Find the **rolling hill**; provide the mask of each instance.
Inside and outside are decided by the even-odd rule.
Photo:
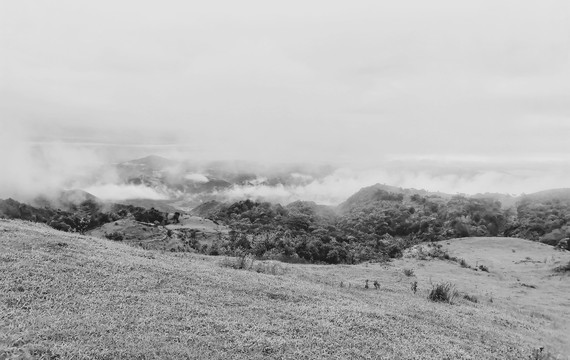
[[[368,263],[350,266],[297,265],[206,256],[187,253],[148,251],[107,240],[56,231],[46,226],[17,220],[0,220],[0,358],[28,358],[157,359],[161,358],[216,359],[318,359],[375,358],[392,359],[527,359],[568,354],[569,277],[551,272],[551,266],[570,260],[569,252],[558,252],[546,246],[522,240],[462,239],[443,243],[452,255],[464,257],[471,264],[485,261],[490,273],[463,268],[454,262],[442,260],[420,260],[412,256],[389,263]],[[471,302],[460,295],[453,304],[433,302],[426,297],[432,283],[452,281],[460,292],[471,296]],[[378,281],[380,289],[364,289],[365,280]],[[409,290],[412,281],[418,281],[417,294]],[[414,269],[415,275],[405,276],[404,269]],[[532,355],[537,347],[545,347],[541,354]],[[520,282],[536,288],[522,286],[514,277],[519,272]],[[524,269],[539,269],[535,274],[528,274]]]

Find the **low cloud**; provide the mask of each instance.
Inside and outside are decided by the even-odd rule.
[[[23,200],[29,200],[39,195],[49,195],[62,190],[76,187],[87,181],[92,181],[94,177],[101,178],[114,177],[106,172],[102,159],[93,151],[83,147],[70,147],[64,143],[58,142],[39,144],[31,142],[27,136],[25,129],[0,123],[0,164],[2,171],[0,175],[0,198],[12,197]]]
[[[61,142],[51,142],[41,143],[33,142],[25,128],[14,125],[8,127],[6,123],[0,123],[0,164],[1,168],[0,179],[0,199],[11,197],[21,201],[30,201],[39,196],[50,198],[57,197],[62,190],[77,189],[82,189],[104,200],[121,200],[137,198],[160,199],[165,199],[166,196],[148,187],[137,185],[119,185],[119,177],[114,167],[108,165],[107,158],[92,147]]]
[[[299,200],[313,201],[325,205],[338,205],[362,188],[379,183],[398,187],[457,194],[498,193],[517,195],[555,188],[568,187],[567,179],[570,178],[570,167],[552,164],[543,164],[548,170],[534,164],[521,164],[515,162],[486,166],[478,162],[453,162],[422,164],[412,161],[395,163],[391,162],[375,168],[363,169],[340,168],[328,175],[311,181],[305,184],[268,186],[252,184],[234,187],[218,192],[217,196],[230,201],[245,199],[262,200],[285,204]]]
[[[210,180],[205,175],[198,173],[193,173],[184,175],[185,180],[189,180],[198,183],[206,183]]]
[[[146,186],[117,184],[106,184],[102,185],[96,185],[82,189],[94,195],[103,200],[112,201],[117,201],[133,199],[140,199],[163,200],[167,199],[168,196]]]

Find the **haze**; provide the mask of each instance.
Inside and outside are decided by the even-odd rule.
[[[567,187],[570,174],[568,137],[570,130],[570,4],[567,0],[457,1],[223,1],[19,1],[3,1],[0,6],[0,163],[0,196],[7,196],[37,187],[69,186],[72,177],[87,176],[105,163],[151,154],[197,160],[247,160],[262,163],[329,163],[339,168],[327,187],[302,190],[298,195],[320,200],[378,182],[448,192],[530,192],[555,187]]]

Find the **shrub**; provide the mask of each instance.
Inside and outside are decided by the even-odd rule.
[[[270,274],[275,275],[281,275],[286,272],[284,267],[280,264],[276,262],[268,262],[258,261],[256,262],[253,256],[249,254],[245,255],[241,255],[233,258],[229,257],[224,258],[221,262],[221,266],[228,267],[235,269],[254,271],[260,273]]]
[[[476,303],[478,302],[478,300],[476,296],[472,295],[465,294],[464,293],[463,298],[471,302]]]
[[[118,232],[111,232],[113,233],[105,234],[105,237],[110,240],[119,241],[120,241],[124,240],[124,236],[122,233]]]
[[[468,268],[470,267],[465,260],[466,259],[460,258],[459,261],[458,261],[461,266],[461,267]]]
[[[479,269],[482,271],[487,272],[489,272],[488,266],[487,268],[485,265],[479,265]]]
[[[258,262],[250,269],[259,273],[262,273],[274,275],[281,275],[285,273],[285,269],[281,264],[274,262],[275,263]]]
[[[551,352],[545,351],[544,347],[541,347],[533,349],[530,358],[532,360],[551,360],[558,359],[558,356],[555,357]]]
[[[414,276],[414,270],[412,269],[404,269],[403,271],[405,275],[409,277]]]
[[[450,283],[439,283],[432,286],[432,288],[428,295],[428,299],[435,302],[444,302],[452,304],[455,299],[459,294],[454,285]]]
[[[555,268],[554,269],[555,272],[563,273],[568,272],[570,272],[570,263],[569,261],[566,265],[562,265]]]

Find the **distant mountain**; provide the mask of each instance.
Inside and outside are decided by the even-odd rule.
[[[520,198],[520,196],[514,196],[509,194],[493,193],[479,193],[477,194],[469,196],[472,198],[483,199],[491,199],[496,200],[501,202],[502,206],[503,209],[509,208],[515,205]]]
[[[443,199],[450,199],[456,195],[440,192],[432,192],[424,190],[412,189],[408,189],[382,184],[376,184],[371,186],[363,188],[351,196],[344,202],[337,206],[339,210],[344,211],[356,205],[382,200],[386,200],[386,193],[395,194],[402,194],[405,198],[415,194],[422,196],[435,197],[439,197]],[[556,189],[543,191],[527,195],[516,196],[508,194],[496,193],[480,193],[472,195],[460,194],[463,196],[474,199],[488,199],[496,201],[500,201],[503,209],[511,208],[517,204],[521,199],[526,198],[533,201],[541,200],[542,201],[550,199],[568,199],[570,202],[570,188],[568,189]]]
[[[154,155],[150,155],[145,157],[124,162],[118,165],[124,166],[145,168],[150,170],[157,171],[162,170],[168,167],[176,164],[176,162],[172,160],[160,156]]]
[[[212,200],[201,204],[193,209],[192,209],[191,213],[194,215],[206,218],[208,217],[212,214],[221,209],[228,204],[214,200]]]
[[[542,201],[559,200],[567,202],[570,202],[570,188],[561,188],[557,189],[553,189],[541,191],[529,194],[522,195],[520,198],[535,201]]]
[[[423,196],[435,196],[447,199],[451,198],[454,195],[438,192],[429,192],[425,190],[408,189],[382,184],[377,184],[363,188],[351,196],[336,208],[342,213],[346,212],[355,207],[379,201],[400,201],[415,194]]]
[[[95,206],[100,206],[104,203],[99,198],[85,191],[78,189],[73,189],[71,190],[63,190],[54,194],[40,196],[31,201],[31,205],[38,207],[45,207],[67,211],[77,211],[77,209],[86,203],[90,203]]]
[[[322,218],[331,219],[335,218],[337,215],[335,209],[335,207],[331,206],[324,205],[320,205],[312,201],[296,201],[289,204],[285,207],[287,210],[291,210],[301,212],[305,212],[310,214],[314,214]]]

